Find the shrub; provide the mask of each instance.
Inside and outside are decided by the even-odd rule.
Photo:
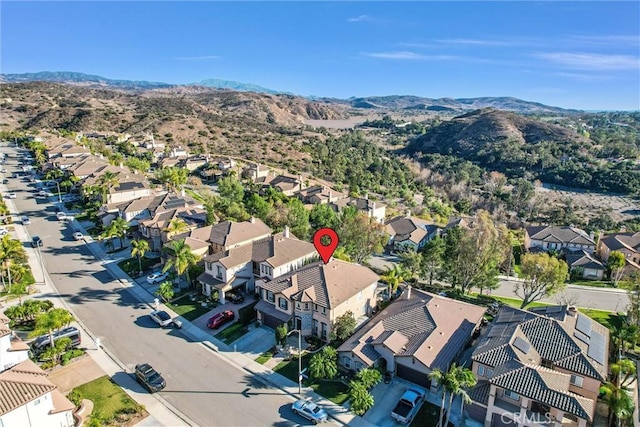
[[[67,396],[68,399],[77,406],[80,406],[81,402],[84,397],[82,395],[78,390],[74,389]]]

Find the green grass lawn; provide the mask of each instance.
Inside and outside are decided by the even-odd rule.
[[[264,364],[273,357],[273,355],[271,351],[268,351],[263,353],[254,361],[260,364]]]
[[[212,309],[208,307],[202,307],[199,301],[192,301],[188,295],[181,298],[168,305],[172,310],[189,321],[192,321],[205,314]]]
[[[248,327],[238,322],[236,322],[214,336],[221,340],[228,345],[230,345],[235,341],[244,335],[248,332]]]
[[[118,386],[111,381],[108,376],[104,376],[76,388],[73,390],[79,392],[82,397],[91,400],[94,404],[94,413],[100,413],[104,426],[119,420],[125,414],[132,416],[143,413],[145,409],[133,400]]]
[[[513,307],[520,308],[522,300],[516,298],[512,298],[499,296],[492,296],[491,297],[505,304]],[[554,305],[549,303],[536,302],[532,302],[526,307],[529,308],[545,306]]]
[[[410,425],[412,427],[436,427],[439,420],[440,408],[428,402],[424,402],[422,406],[414,419]],[[449,423],[449,427],[454,427],[453,424]]]
[[[597,287],[612,288],[613,286],[612,282],[607,281],[585,280],[576,280],[574,281],[570,281],[569,284],[576,285],[593,287]]]
[[[139,271],[140,265],[136,257],[121,261],[117,265],[126,273],[132,277],[137,277]],[[142,256],[141,261],[142,267],[142,271],[145,272],[159,262],[159,259],[150,259]]]
[[[273,370],[279,374],[284,376],[288,378],[297,383],[298,379],[298,362],[297,358],[293,357],[292,360],[280,362]],[[311,354],[304,354],[302,360],[302,369],[304,370],[309,364],[311,358]]]
[[[348,400],[348,386],[340,381],[324,381],[320,380],[310,386],[315,392],[337,404],[341,405]]]
[[[623,316],[618,315],[617,313],[601,310],[589,309],[585,309],[581,308],[578,310],[606,327],[611,331],[615,327],[621,327],[623,320]]]

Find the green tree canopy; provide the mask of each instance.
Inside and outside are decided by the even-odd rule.
[[[525,280],[521,283],[517,283],[515,289],[515,294],[522,299],[521,308],[524,308],[533,302],[552,295],[563,290],[566,287],[565,282],[568,276],[568,268],[566,263],[546,253],[527,253],[521,257],[521,277]]]

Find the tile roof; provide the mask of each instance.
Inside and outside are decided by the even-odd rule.
[[[35,363],[30,360],[26,360],[1,373],[0,374],[0,416],[9,412],[56,389],[56,386],[48,380],[45,373]]]
[[[258,217],[251,220],[243,222],[236,222],[224,221],[214,225],[211,229],[209,240],[214,243],[227,248],[246,242],[252,241],[270,234],[272,230],[263,222]]]
[[[568,391],[570,376],[566,374],[541,367],[523,364],[516,360],[512,360],[497,367],[493,377],[488,381],[494,385],[534,400],[587,420],[592,421],[595,408],[593,401]]]
[[[301,300],[305,294],[306,289],[313,287],[317,304],[330,309],[336,307],[378,281],[379,276],[368,268],[363,266],[335,259],[332,259],[327,265],[322,262],[313,263],[287,274],[264,283],[260,286],[276,294],[286,291],[291,294],[291,300]]]
[[[559,227],[557,226],[531,226],[525,227],[525,231],[532,240],[537,240],[546,242],[565,243],[583,244],[595,246],[595,241],[583,230],[574,227],[566,226]]]
[[[598,260],[590,254],[583,250],[573,252],[567,252],[565,256],[567,262],[570,268],[575,268],[579,267],[592,269],[605,270],[605,266]]]
[[[540,363],[542,358],[555,365],[589,377],[604,380],[607,374],[607,365],[606,356],[603,363],[593,357],[590,346],[605,346],[596,350],[608,355],[608,331],[604,326],[581,314],[563,316],[556,312],[549,312],[549,315],[543,315],[553,308],[529,312],[507,306],[503,306],[472,354],[472,360],[494,368],[511,360],[518,360],[524,363]],[[594,340],[587,343],[577,338],[576,324],[580,318],[596,333],[604,337],[604,345]],[[525,353],[517,348],[515,341],[518,336],[532,347]]]
[[[617,250],[615,251],[625,250],[635,252],[640,252],[640,232],[627,232],[623,233],[608,234],[601,237],[600,242],[605,245],[611,250]]]
[[[379,353],[374,349],[384,346],[392,350],[397,357],[413,356],[428,367],[446,369],[464,347],[483,316],[485,308],[417,290],[407,291],[375,317],[364,327],[339,347],[337,351],[350,351],[358,354],[363,360],[373,363],[376,359],[362,357],[368,354],[375,355]]]

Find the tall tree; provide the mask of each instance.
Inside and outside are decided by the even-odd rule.
[[[147,240],[141,239],[137,239],[131,242],[132,249],[131,251],[131,255],[137,257],[139,264],[139,270],[142,274],[142,267],[141,260],[144,256],[149,250],[149,244]]]
[[[165,167],[156,172],[156,178],[160,181],[164,183],[171,192],[178,192],[179,189],[187,183],[188,179],[188,171],[186,168],[172,167]]]
[[[174,294],[173,285],[170,281],[166,281],[162,283],[161,283],[156,292],[155,291],[155,295],[160,297],[161,298],[167,303],[173,298]]]
[[[452,404],[455,396],[460,396],[462,402],[461,405],[461,413],[463,413],[464,403],[470,401],[467,390],[477,384],[477,379],[471,370],[457,365],[454,363],[450,368],[448,373],[450,377],[450,381],[448,381],[449,402],[447,414],[443,426],[449,426],[450,415],[452,411]]]
[[[440,388],[442,393],[441,398],[439,417],[437,426],[442,426],[444,415],[445,406],[446,398],[446,386],[450,380],[450,376],[445,372],[438,368],[435,368],[427,375],[430,380],[435,382],[436,386]]]
[[[345,208],[342,213],[342,221],[341,225],[337,231],[340,239],[340,246],[344,247],[346,252],[354,262],[361,264],[369,258],[374,253],[381,253],[387,238],[383,225],[370,218],[366,215],[358,212],[355,209]]]
[[[624,274],[626,263],[625,255],[621,252],[617,251],[612,251],[609,255],[607,262],[607,267],[609,271],[611,279],[614,285],[614,287],[618,287],[618,284]]]
[[[109,199],[108,197],[111,189],[116,187],[119,183],[118,176],[115,172],[107,171],[100,175],[97,180],[96,183],[100,193],[102,196],[102,204],[107,203]]]
[[[352,380],[349,385],[349,396],[351,405],[350,407],[352,412],[357,415],[362,415],[369,409],[374,406],[374,399],[370,392],[367,389],[364,384],[359,381]]]
[[[244,188],[242,184],[239,180],[234,177],[227,177],[221,179],[218,183],[218,192],[220,195],[220,197],[228,203],[242,203],[244,196]]]
[[[602,400],[608,405],[608,427],[613,427],[616,421],[621,421],[622,425],[626,425],[626,420],[630,419],[633,415],[635,405],[633,399],[629,396],[628,389],[620,386],[616,383],[609,381],[600,387],[600,391],[603,395]]]
[[[36,318],[35,327],[33,331],[29,335],[33,337],[45,334],[49,334],[50,343],[51,347],[54,348],[53,332],[59,330],[64,327],[69,325],[73,320],[72,314],[68,311],[62,308],[54,308],[49,311],[40,315]]]
[[[339,221],[338,216],[333,208],[328,204],[317,204],[313,206],[309,215],[309,221],[312,229],[317,230],[323,228],[337,228]]]
[[[337,365],[337,352],[332,346],[324,346],[322,350],[314,355],[309,362],[309,372],[313,378],[322,379],[331,379],[335,378],[338,372]]]
[[[183,219],[178,217],[179,218],[173,218],[166,227],[162,230],[167,233],[167,239],[170,239],[172,236],[180,234],[189,230],[189,226]]]
[[[191,286],[189,275],[189,267],[197,263],[198,259],[196,255],[192,251],[190,247],[186,244],[184,239],[179,241],[173,241],[162,249],[170,255],[163,269],[165,272],[174,267],[176,271],[179,275],[185,275],[188,286]]]
[[[427,243],[421,255],[422,257],[421,269],[420,271],[421,277],[426,277],[429,281],[429,286],[432,286],[434,277],[438,275],[442,265],[445,248],[445,240],[438,236]]]
[[[404,282],[404,272],[400,266],[397,265],[392,268],[387,268],[387,270],[380,278],[380,280],[388,284],[388,292],[390,298],[393,292],[394,294],[398,288],[400,284]]]
[[[13,239],[8,233],[0,239],[0,261],[6,271],[8,284],[7,292],[11,292],[12,283],[13,281],[11,273],[13,265],[25,264],[27,261],[27,256],[22,244],[19,240]],[[4,272],[2,275],[4,281]]]
[[[514,291],[516,295],[522,299],[521,308],[524,308],[533,302],[537,301],[561,291],[566,287],[565,282],[568,276],[568,268],[566,263],[546,253],[536,253],[538,254],[527,253],[521,257],[521,276],[525,281],[516,284]]]
[[[118,238],[120,243],[120,247],[123,248],[124,246],[124,239],[129,228],[129,223],[123,218],[119,217],[114,219],[109,226],[110,232],[109,234]]]

